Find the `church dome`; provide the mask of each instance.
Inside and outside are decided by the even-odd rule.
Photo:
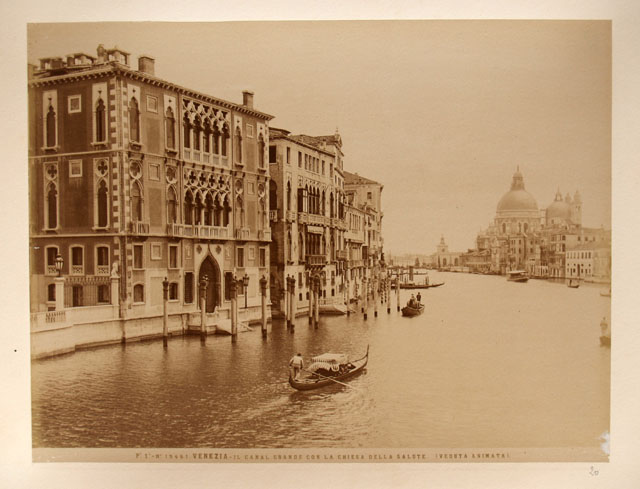
[[[537,203],[534,197],[525,190],[523,177],[519,170],[514,175],[510,191],[505,194],[500,200],[497,207],[497,212],[512,211],[537,211],[538,209]]]
[[[558,189],[554,202],[547,208],[546,213],[546,217],[547,221],[556,218],[567,220],[571,220],[571,207],[567,201],[563,199],[561,194]]]

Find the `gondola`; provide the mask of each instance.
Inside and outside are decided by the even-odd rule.
[[[426,289],[430,288],[437,287],[444,285],[444,281],[440,283],[432,284],[421,284],[405,283],[401,283],[400,286],[401,289]]]
[[[600,336],[600,342],[601,346],[610,346],[611,344],[611,337],[609,336]]]
[[[301,390],[308,390],[320,388],[332,384],[343,384],[343,381],[361,373],[366,366],[368,361],[369,346],[368,345],[365,355],[357,360],[349,361],[346,354],[342,354],[326,353],[312,358],[312,363],[308,368],[302,370],[308,374],[302,378],[294,379],[290,371],[289,378],[289,383],[294,389]]]
[[[401,311],[403,316],[412,317],[417,316],[423,313],[425,308],[424,304],[418,304],[418,307],[409,306],[409,305],[405,306]]]
[[[567,285],[570,288],[579,288],[580,284],[579,281],[575,281],[572,279],[570,279]]]

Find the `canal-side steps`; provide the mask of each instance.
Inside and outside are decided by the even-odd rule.
[[[206,334],[232,334],[231,327],[231,321],[228,310],[224,310],[211,313],[206,313],[205,330]],[[201,321],[201,314],[198,312],[189,314],[187,325],[187,333],[192,334],[201,334],[202,330]],[[238,310],[238,332],[247,332],[252,330],[249,326],[250,318],[250,311]]]

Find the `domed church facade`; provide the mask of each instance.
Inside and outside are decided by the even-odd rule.
[[[554,201],[545,209],[540,209],[534,196],[526,190],[523,176],[518,167],[512,178],[511,187],[498,202],[493,223],[477,237],[477,251],[489,251],[488,260],[481,271],[503,274],[510,270],[525,270],[535,276],[564,276],[564,254],[566,250],[567,234],[581,234],[581,224],[582,202],[580,194],[576,191],[573,198],[568,194],[564,198],[558,189]]]

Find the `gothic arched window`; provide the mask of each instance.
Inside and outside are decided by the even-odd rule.
[[[183,122],[184,142],[184,147],[188,149],[191,148],[191,124],[187,114],[185,113]]]
[[[47,228],[51,229],[55,229],[57,226],[57,191],[55,185],[50,184],[48,188],[47,195]]]
[[[98,227],[106,227],[108,223],[108,194],[106,184],[104,180],[102,180],[99,185],[97,193],[97,207]]]
[[[129,136],[131,141],[140,142],[140,125],[139,118],[140,116],[138,103],[136,99],[132,97],[129,104]]]
[[[56,144],[56,113],[52,105],[49,105],[46,118],[46,147],[54,147]]]
[[[174,190],[171,187],[168,192],[167,203],[167,223],[177,223],[177,216],[176,195]]]
[[[238,129],[240,128],[236,129],[235,138],[235,149],[234,147],[235,154],[235,158],[236,162],[241,163],[243,159],[242,148],[242,137],[240,129]]]
[[[193,201],[191,193],[187,192],[184,202],[184,223],[189,225],[193,224]]]
[[[104,102],[100,98],[96,106],[95,116],[96,132],[96,142],[106,141],[106,112]]]
[[[263,134],[260,134],[258,142],[258,162],[259,168],[264,168],[265,162],[264,163],[265,143],[264,139],[262,135]]]
[[[131,205],[132,221],[142,221],[142,197],[140,188],[138,184],[134,183],[131,190]]]
[[[165,127],[166,133],[166,146],[171,149],[175,149],[175,119],[173,111],[171,107],[168,107],[166,111]]]

